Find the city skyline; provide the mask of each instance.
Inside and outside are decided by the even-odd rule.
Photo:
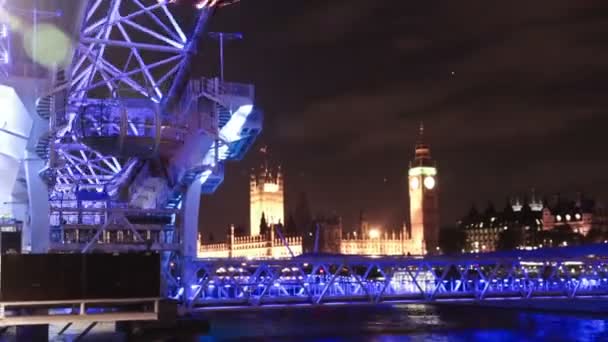
[[[603,85],[608,71],[604,63],[608,50],[601,42],[606,5],[600,2],[547,1],[492,4],[479,1],[438,6],[428,3],[389,1],[380,4],[367,1],[316,1],[280,3],[265,1],[243,2],[218,14],[212,30],[244,32],[244,39],[226,45],[226,79],[256,83],[256,102],[265,113],[265,127],[258,145],[272,145],[286,172],[286,202],[292,207],[299,191],[307,191],[314,209],[334,210],[343,216],[346,227],[356,222],[360,208],[366,208],[371,220],[387,226],[398,226],[406,217],[402,204],[407,203],[405,172],[412,155],[418,123],[423,119],[427,127],[427,138],[443,171],[440,204],[443,224],[455,222],[475,202],[504,202],[504,194],[528,192],[532,188],[543,194],[587,192],[602,200],[608,198],[608,163],[604,155],[602,134],[608,122]],[[226,227],[230,222],[221,216],[239,217],[247,223],[247,170],[258,163],[250,153],[241,164],[228,164],[224,184],[213,197],[204,197],[203,220],[208,227]],[[216,42],[208,41],[206,56],[215,56]],[[217,70],[211,59],[204,67]]]
[[[475,208],[481,211],[489,205],[501,207],[508,202],[515,207],[527,204],[540,206],[541,211],[543,203],[553,201],[561,196],[564,198],[585,196],[598,201],[599,206],[604,206],[605,202],[593,194],[579,191],[563,192],[556,190],[544,193],[538,192],[534,186],[520,191],[516,191],[490,198],[481,198],[471,201],[460,214],[456,216],[454,220],[447,221],[440,219],[440,229],[447,228],[457,228],[459,221],[465,217],[471,208]],[[352,212],[342,213],[322,208],[311,206],[313,218],[320,215],[325,216],[337,215],[342,218],[346,217],[350,223],[344,225],[344,232],[353,232],[359,228],[361,214],[364,213],[371,226],[376,229],[380,229],[381,233],[399,232],[404,224],[410,229],[411,225],[410,216],[409,195],[404,196],[408,203],[404,203],[402,209],[403,221],[397,225],[383,224],[381,219],[374,219],[377,215],[366,208],[361,208]],[[270,164],[274,170],[279,169],[283,171],[283,178],[287,179],[282,188],[289,189],[289,171],[284,169],[280,160],[276,160],[272,155],[272,148],[263,144],[259,149],[250,153],[258,163],[257,167],[253,167],[249,170],[248,179],[262,166],[266,164],[266,159],[270,158]],[[250,209],[247,209],[248,217],[242,218],[242,222],[234,220],[224,227],[210,227],[202,222],[203,234],[211,233],[220,240],[225,237],[221,234],[227,232],[229,227],[233,225],[242,228],[242,233],[248,234],[251,222]],[[308,192],[291,189],[292,198],[284,198],[284,220],[280,220],[283,224],[294,214],[301,194],[304,193],[308,199],[310,206],[311,200]],[[407,187],[411,185],[408,180],[406,171],[402,182],[404,187],[403,192],[409,192]],[[247,195],[245,206],[250,207],[251,194],[244,188],[243,193]],[[201,211],[208,202],[201,204]],[[203,229],[212,228],[211,232]],[[204,222],[206,217],[201,217]],[[414,158],[414,152],[411,157]]]

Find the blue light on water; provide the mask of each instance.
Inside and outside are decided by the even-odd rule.
[[[608,341],[608,318],[593,318],[564,314],[518,312],[513,310],[469,308],[443,308],[425,305],[401,305],[378,308],[370,308],[342,306],[341,308],[322,308],[306,310],[269,310],[262,315],[243,312],[226,314],[225,318],[211,324],[212,328],[210,335],[218,339],[250,339],[258,341],[311,341],[315,342],[336,341],[359,341],[363,342],[380,341],[552,341]]]

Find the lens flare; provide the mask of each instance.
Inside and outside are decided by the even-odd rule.
[[[34,32],[32,29],[27,29],[24,35],[25,46],[25,50],[27,54],[32,60],[45,67],[64,66],[68,64],[71,47],[71,42],[69,37],[62,31],[55,26],[50,24],[40,24]]]

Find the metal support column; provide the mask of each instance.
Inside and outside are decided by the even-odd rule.
[[[194,264],[194,260],[197,256],[197,245],[199,217],[199,212],[201,193],[201,185],[199,181],[195,179],[189,186],[184,197],[182,213],[183,230],[182,235],[182,248],[181,252],[182,258],[181,272],[182,282],[184,289],[183,294],[185,303],[191,298],[193,292],[190,285],[196,283],[196,272],[192,268]]]
[[[48,196],[48,189],[46,184],[40,176],[38,172],[45,167],[45,161],[40,159],[36,154],[26,151],[25,167],[26,177],[28,187],[29,209],[27,226],[29,227],[29,232],[24,232],[24,241],[31,241],[31,251],[34,253],[47,253],[50,243],[50,229],[49,220],[50,210]]]

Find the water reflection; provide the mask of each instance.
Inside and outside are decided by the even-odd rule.
[[[562,314],[521,312],[510,310],[482,308],[438,307],[423,305],[401,305],[397,306],[365,307],[323,307],[311,309],[253,311],[244,313],[224,312],[209,314],[202,317],[211,321],[212,330],[209,335],[199,337],[201,341],[235,340],[245,338],[256,341],[305,341],[328,342],[354,341],[369,342],[414,341],[589,341],[608,341],[608,317],[596,317]]]

